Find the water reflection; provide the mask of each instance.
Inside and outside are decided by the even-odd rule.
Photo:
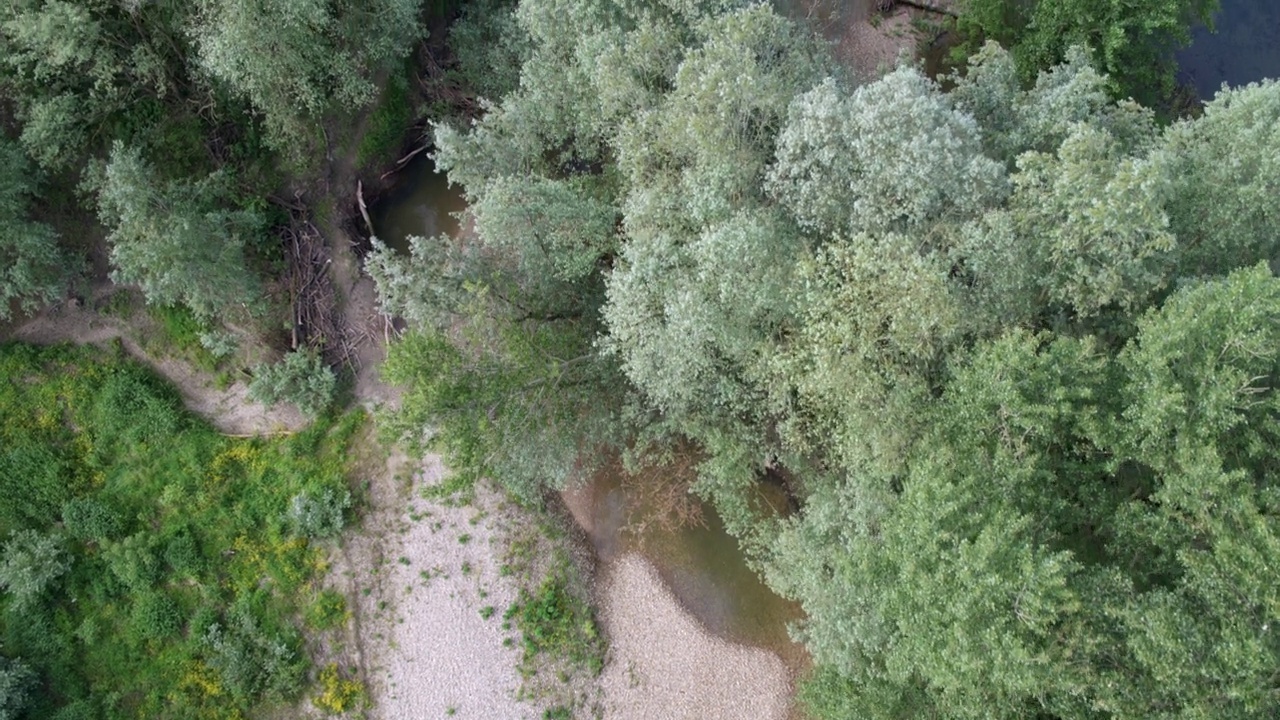
[[[737,541],[725,531],[723,523],[710,506],[700,507],[703,523],[672,526],[654,521],[661,510],[655,494],[637,492],[632,484],[621,482],[621,472],[600,473],[590,484],[564,493],[565,502],[587,534],[603,565],[626,552],[636,552],[652,563],[677,599],[707,630],[727,640],[767,649],[779,655],[794,674],[809,666],[808,651],[788,637],[786,625],[803,617],[800,606],[773,593],[747,565]],[[762,494],[772,489],[762,485]]]
[[[1177,54],[1181,77],[1194,84],[1202,100],[1211,100],[1224,82],[1234,87],[1268,78],[1280,78],[1280,3],[1275,0],[1221,0],[1221,10],[1215,19],[1216,34],[1201,27],[1194,32],[1192,44]]]
[[[407,238],[414,235],[428,237],[443,233],[454,235],[459,231],[460,224],[456,214],[466,210],[466,204],[460,187],[449,187],[446,175],[438,172],[426,152],[411,160],[397,175],[393,189],[379,198],[371,210],[375,235],[389,246],[402,252],[408,252]]]

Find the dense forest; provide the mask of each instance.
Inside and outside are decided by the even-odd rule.
[[[862,84],[808,25],[766,4],[721,0],[474,0],[459,7],[423,9],[413,0],[202,0],[198,3],[25,0],[1,8],[0,314],[26,312],[59,298],[86,273],[99,234],[117,282],[137,285],[151,304],[185,307],[210,351],[228,341],[223,325],[278,323],[289,229],[334,173],[354,125],[386,123],[385,99],[417,61],[427,15],[450,17],[427,137],[435,164],[467,194],[469,231],[414,240],[407,255],[377,242],[365,261],[386,312],[409,323],[382,370],[405,389],[399,410],[380,419],[390,434],[431,441],[461,478],[490,477],[530,504],[620,458],[629,470],[696,464],[688,491],[712,503],[769,584],[805,609],[799,636],[816,661],[799,694],[820,718],[1269,718],[1280,712],[1280,481],[1280,405],[1271,384],[1280,372],[1280,81],[1227,90],[1200,106],[1177,102],[1171,51],[1217,8],[1214,0],[1160,0],[1137,7],[1072,0],[963,0],[956,4],[954,68],[935,78],[907,60]],[[196,711],[230,696],[237,712],[295,692],[305,667],[285,596],[307,578],[308,540],[338,532],[346,506],[336,465],[352,428],[329,418],[291,441],[227,441],[190,420],[123,359],[89,373],[72,351],[14,348],[0,356],[10,380],[3,431],[0,583],[6,588],[0,717],[17,717],[42,682],[63,718],[152,716],[177,696]],[[320,414],[333,392],[332,355],[319,334],[262,381]],[[224,527],[265,527],[251,565],[209,563],[208,552],[239,540],[202,536],[200,515],[247,507]],[[213,474],[234,466],[221,496],[183,485],[153,486],[157,474]],[[120,649],[167,648],[154,677],[121,662]],[[757,500],[760,483],[781,484],[794,506],[787,514]],[[106,634],[125,644],[78,661],[73,650]],[[291,471],[265,479],[249,456],[272,453]],[[61,586],[93,601],[69,606],[50,590]],[[163,672],[184,666],[207,674],[179,681]]]

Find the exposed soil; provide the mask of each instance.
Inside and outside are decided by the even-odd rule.
[[[140,340],[155,329],[142,312],[127,320],[94,309],[116,292],[133,292],[104,281],[95,286],[87,300],[79,304],[61,303],[47,308],[0,334],[8,339],[46,345],[64,343],[107,345],[118,340],[130,355],[143,362],[178,388],[187,408],[208,421],[221,432],[236,435],[248,435],[295,431],[306,425],[307,420],[295,407],[284,405],[270,407],[249,399],[246,378],[237,378],[227,387],[219,387],[211,375],[178,358],[153,355]]]

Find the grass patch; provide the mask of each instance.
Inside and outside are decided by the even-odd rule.
[[[108,354],[95,347],[35,347],[11,343],[0,350],[0,418],[0,539],[19,531],[47,539],[65,569],[16,605],[12,593],[0,598],[0,635],[5,656],[18,657],[36,672],[42,687],[26,717],[52,717],[65,707],[97,707],[96,718],[224,718],[261,716],[298,698],[308,688],[309,662],[297,618],[314,627],[337,627],[346,609],[334,592],[307,593],[327,566],[327,547],[298,530],[289,513],[295,497],[347,492],[348,445],[364,418],[354,413],[287,438],[230,439],[184,411],[175,392],[143,366],[126,359],[118,346]],[[181,314],[168,316],[179,331],[188,329]]]
[[[586,599],[572,592],[565,578],[566,567],[559,567],[533,592],[522,589],[516,601],[504,615],[504,619],[513,620],[522,636],[523,655],[521,669],[526,674],[536,673],[540,657],[546,656],[550,659],[563,659],[596,675],[603,667],[604,644],[590,606]]]
[[[209,332],[210,328],[195,317],[193,313],[183,305],[156,305],[148,304],[147,309],[150,316],[157,324],[161,336],[155,339],[164,348],[174,352],[162,352],[157,354],[174,354],[186,358],[198,367],[212,373],[218,365],[217,357],[205,347],[201,340],[202,335]]]
[[[368,118],[366,129],[357,149],[357,166],[363,167],[371,163],[390,159],[390,155],[399,148],[414,119],[414,109],[411,102],[409,80],[405,73],[390,75],[377,104]]]

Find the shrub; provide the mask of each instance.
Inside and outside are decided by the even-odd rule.
[[[13,720],[21,716],[31,699],[38,680],[36,673],[21,659],[0,657],[0,720]]]
[[[164,549],[164,560],[174,572],[180,575],[195,576],[203,570],[205,565],[204,559],[200,553],[199,546],[189,530],[184,528],[169,540]]]
[[[514,619],[523,636],[524,664],[529,667],[536,656],[543,653],[588,667],[593,673],[598,672],[602,664],[602,652],[601,639],[588,604],[572,592],[561,576],[548,576],[534,594],[522,589],[517,600],[503,617],[508,620]]]
[[[344,513],[351,505],[351,494],[345,490],[337,491],[332,488],[326,488],[321,491],[307,490],[293,497],[290,504],[288,518],[296,533],[301,536],[313,538],[332,537],[341,531],[345,523]]]
[[[21,524],[46,524],[55,520],[59,509],[69,496],[72,484],[69,480],[71,470],[67,462],[49,444],[42,444],[25,438],[0,450],[0,513],[8,525]]]
[[[113,575],[126,586],[135,591],[140,591],[152,586],[159,578],[159,563],[152,549],[150,539],[145,533],[138,533],[120,541],[112,543],[104,549],[103,555]]]
[[[78,700],[67,705],[60,709],[52,716],[51,720],[96,720],[98,716],[93,707],[92,703],[86,700]]]
[[[89,497],[74,498],[63,505],[62,516],[64,527],[69,535],[82,541],[99,543],[114,538],[121,530],[120,518],[114,510],[95,498]]]
[[[306,415],[314,417],[327,408],[332,401],[336,383],[336,377],[331,369],[324,365],[318,354],[309,350],[301,350],[287,354],[281,362],[271,365],[260,364],[254,368],[254,377],[248,389],[251,399],[270,405],[285,402],[293,404]]]
[[[365,690],[363,685],[359,680],[343,678],[336,663],[331,663],[323,668],[319,674],[320,692],[314,700],[314,704],[319,708],[333,714],[341,714],[358,707],[363,704],[365,697]]]
[[[199,334],[200,345],[216,360],[221,360],[234,354],[238,347],[238,343],[234,334],[228,332],[216,330],[211,330]]]
[[[322,590],[305,611],[305,620],[310,627],[319,630],[326,630],[339,627],[345,623],[348,616],[345,597],[340,593],[330,589]]]
[[[170,393],[161,390],[152,376],[146,371],[135,366],[125,365],[114,369],[99,391],[93,410],[93,430],[99,434],[102,443],[115,443],[126,445],[157,442],[170,437],[180,429],[181,416],[177,399]]]
[[[202,639],[207,652],[207,663],[220,674],[228,690],[240,700],[250,700],[264,693],[276,698],[288,698],[297,694],[305,679],[306,663],[296,649],[297,637],[265,631],[261,623],[244,603],[237,603],[230,613],[225,626],[216,623],[208,627]]]
[[[136,596],[133,605],[131,617],[132,630],[135,637],[150,640],[160,640],[177,633],[181,627],[181,616],[178,606],[167,594],[157,591],[145,591]]]
[[[24,530],[14,534],[3,549],[3,558],[0,562],[0,583],[12,594],[15,610],[24,608],[41,595],[53,581],[71,568],[60,540],[56,536],[45,535],[33,530]]]

